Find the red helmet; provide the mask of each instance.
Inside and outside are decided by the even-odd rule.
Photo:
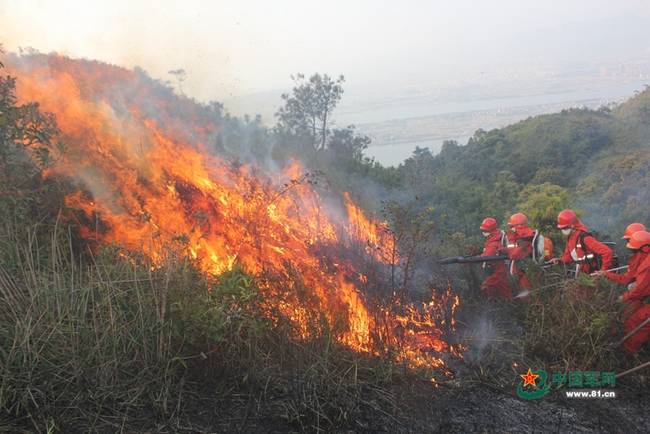
[[[634,233],[638,231],[644,231],[646,230],[646,226],[641,223],[630,223],[625,230],[624,234],[622,238],[628,240],[629,240]]]
[[[565,209],[558,214],[557,222],[557,226],[559,229],[563,229],[574,226],[578,222],[578,218],[575,212],[569,209]]]
[[[639,249],[645,246],[650,245],[650,232],[644,231],[636,231],[630,238],[626,246],[631,249]]]
[[[510,226],[528,225],[528,219],[526,215],[522,213],[514,213],[510,218],[507,223]]]
[[[491,231],[496,230],[498,226],[497,221],[493,218],[489,217],[484,219],[479,228],[483,231]]]

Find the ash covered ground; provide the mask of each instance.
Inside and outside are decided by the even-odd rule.
[[[511,303],[475,298],[465,303],[459,313],[458,339],[468,343],[463,361],[453,363],[454,377],[441,380],[435,385],[415,375],[394,383],[386,392],[394,404],[392,411],[374,401],[375,395],[354,422],[353,427],[337,432],[348,433],[505,433],[521,432],[542,433],[641,433],[650,432],[650,417],[646,414],[650,403],[650,371],[641,372],[616,382],[616,399],[568,399],[560,389],[540,399],[527,401],[518,397],[515,393],[520,374],[526,372],[525,357],[521,351],[520,340],[523,336],[523,329],[518,318],[520,306]],[[261,399],[251,396],[239,395],[227,401],[214,402],[204,395],[204,399],[197,399],[195,407],[188,409],[178,426],[186,426],[188,431],[215,432],[281,433],[290,432],[316,432],[315,427],[294,425],[278,416],[284,410],[281,403],[267,403],[265,411],[259,412]],[[645,361],[648,355],[647,351],[637,357],[624,361],[626,366],[633,367]],[[230,414],[228,418],[219,417],[225,413]],[[249,416],[257,411],[257,417]]]

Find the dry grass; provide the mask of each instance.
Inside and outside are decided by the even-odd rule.
[[[526,333],[523,340],[525,355],[554,370],[612,370],[620,366],[622,361],[621,349],[612,348],[611,343],[617,339],[621,305],[615,301],[618,294],[613,286],[604,281],[582,276],[579,280],[566,282],[553,288],[532,294],[530,302],[525,306],[525,320]]]
[[[75,255],[70,237],[62,244],[58,230],[53,230],[50,242],[44,245],[33,228],[26,233],[16,230],[5,234],[5,257],[0,271],[1,365],[0,407],[3,414],[37,431],[64,430],[81,424],[91,430],[100,425],[122,426],[124,420],[146,407],[172,418],[178,407],[178,390],[174,386],[179,362],[171,344],[172,333],[165,315],[165,296],[171,283],[171,271],[165,270],[161,276],[148,273],[114,257],[92,258],[88,264]]]
[[[327,335],[311,342],[295,343],[287,338],[290,334],[280,326],[272,326],[260,313],[255,281],[237,268],[216,281],[207,281],[184,260],[171,256],[165,265],[154,270],[141,258],[126,256],[119,249],[107,248],[97,255],[79,252],[69,228],[36,226],[25,228],[5,223],[0,238],[0,430],[36,432],[167,430],[172,432],[210,429],[215,426],[248,430],[260,420],[301,431],[326,431],[345,428],[363,429],[369,425],[368,414],[380,415],[397,424],[398,402],[388,387],[402,371],[388,362],[356,354],[334,344]],[[210,408],[211,416],[199,422],[191,415]]]

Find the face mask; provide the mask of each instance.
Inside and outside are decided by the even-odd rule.
[[[487,238],[490,234],[490,232],[482,232],[482,235]]]
[[[567,229],[562,229],[561,231],[563,235],[567,236],[571,234],[572,230],[571,228],[565,228]]]

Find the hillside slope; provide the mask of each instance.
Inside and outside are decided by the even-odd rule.
[[[487,131],[478,130],[465,147],[449,141],[445,144],[439,155],[433,156],[426,150],[418,150],[398,169],[403,187],[414,189],[423,201],[436,207],[441,230],[448,233],[456,231],[476,231],[476,225],[486,214],[502,218],[521,208],[535,189],[545,192],[566,191],[567,200],[557,206],[573,206],[582,210],[586,221],[596,226],[598,230],[616,235],[629,220],[646,219],[650,213],[648,186],[650,182],[650,88],[617,107],[597,110],[579,109],[565,110],[559,113],[533,117],[504,128]],[[551,226],[554,208],[535,222],[542,226]]]

